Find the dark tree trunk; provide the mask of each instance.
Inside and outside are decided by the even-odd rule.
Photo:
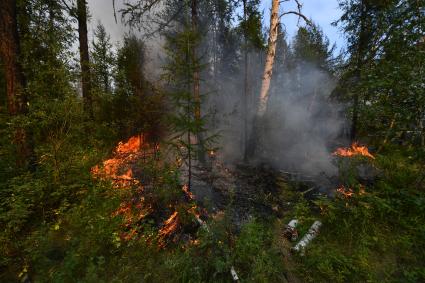
[[[82,94],[84,103],[84,107],[86,112],[92,120],[93,117],[92,100],[91,88],[91,84],[90,65],[88,44],[87,27],[87,9],[85,0],[77,0],[77,16],[78,24],[79,44],[80,60],[82,79]]]
[[[361,71],[363,67],[365,54],[368,46],[369,32],[368,12],[369,8],[365,0],[361,1],[360,28],[359,40],[357,50],[356,66],[354,74],[354,78],[356,86],[360,82],[361,76]],[[353,143],[357,139],[358,129],[359,103],[359,90],[354,90],[353,105],[353,112],[351,129],[350,134],[350,138]]]
[[[248,145],[247,147],[248,141],[248,42],[247,19],[247,0],[243,0],[243,8],[244,30],[244,82],[243,105],[243,133],[242,137],[243,149],[243,158],[244,162],[248,162]]]
[[[21,65],[19,61],[20,47],[19,37],[17,23],[17,12],[16,1],[12,0],[2,0],[0,7],[0,52],[4,67],[6,84],[6,88],[8,111],[11,116],[24,115],[28,113],[28,103],[25,91],[26,82]],[[18,167],[23,168],[28,164],[33,166],[33,148],[31,135],[24,127],[19,127],[15,130],[14,137],[14,142],[17,147],[17,151],[16,160]]]
[[[192,51],[192,63],[197,65],[194,69],[192,77],[193,83],[193,92],[195,107],[195,118],[197,122],[201,123],[201,107],[200,84],[200,73],[199,66],[197,58],[196,47]],[[205,164],[206,159],[205,156],[205,148],[203,136],[202,131],[198,131],[197,135],[198,145],[198,159],[201,164]],[[198,15],[197,8],[198,0],[191,0],[191,20],[192,28],[193,32],[198,33]]]

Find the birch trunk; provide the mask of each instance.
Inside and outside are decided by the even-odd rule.
[[[269,97],[269,91],[273,68],[276,50],[276,46],[278,34],[279,12],[279,0],[272,0],[272,7],[270,21],[270,28],[269,35],[268,46],[265,65],[263,74],[259,105],[258,107],[257,114],[258,117],[262,117],[265,113],[267,109],[267,105]]]
[[[253,128],[250,135],[246,149],[244,159],[246,161],[254,155],[256,151],[258,140],[257,142],[257,138],[262,135],[259,134],[261,121],[267,109],[267,105],[269,97],[269,91],[276,51],[276,47],[278,35],[279,17],[278,13],[279,11],[279,0],[272,0],[272,9],[270,19],[270,27],[268,45],[265,64],[262,81],[261,91],[260,95],[260,99],[257,110],[256,115],[253,122]]]

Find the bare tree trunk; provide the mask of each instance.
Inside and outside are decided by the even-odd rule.
[[[82,92],[84,104],[84,109],[91,119],[93,119],[92,99],[91,88],[91,84],[90,65],[88,45],[87,26],[87,9],[85,0],[77,0],[77,15],[78,25],[79,43],[80,61],[82,77]]]
[[[256,114],[255,118],[254,116],[253,127],[248,142],[246,151],[246,155],[247,159],[251,158],[255,153],[257,145],[257,139],[259,135],[261,121],[267,109],[267,105],[269,97],[269,91],[276,51],[276,45],[278,36],[279,16],[278,14],[279,10],[279,0],[272,0],[272,9],[270,19],[270,27],[268,45],[265,64],[262,81],[262,85],[260,95],[260,99]]]
[[[201,107],[200,84],[200,73],[197,58],[196,47],[192,51],[192,63],[197,65],[194,68],[192,79],[193,79],[193,92],[195,107],[195,120],[199,123],[201,123]],[[198,0],[191,0],[191,17],[192,29],[194,33],[198,32],[198,17],[197,8]],[[205,164],[205,157],[204,142],[202,132],[198,131],[197,135],[198,149],[198,159],[201,164]]]
[[[28,113],[28,103],[25,91],[26,82],[21,65],[19,61],[20,47],[19,37],[17,23],[17,9],[15,0],[2,0],[0,7],[0,54],[4,63],[6,84],[8,111],[11,116],[24,115]],[[17,146],[17,158],[16,162],[18,167],[23,168],[29,162],[30,166],[33,166],[33,147],[31,133],[22,127],[18,127],[15,131],[14,138],[14,142]]]
[[[273,68],[276,50],[276,44],[278,35],[279,11],[279,0],[272,0],[272,7],[270,21],[270,27],[268,45],[267,52],[266,61],[263,74],[259,105],[257,111],[257,116],[262,117],[265,113],[267,109],[267,105],[269,97],[269,91]]]

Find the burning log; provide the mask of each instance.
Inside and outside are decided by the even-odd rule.
[[[285,237],[292,241],[296,241],[298,237],[298,232],[296,228],[296,227],[298,224],[298,220],[294,219],[290,221],[286,227],[283,233]]]
[[[304,250],[307,245],[319,234],[319,230],[322,224],[320,221],[315,221],[309,229],[307,233],[292,249],[292,251],[299,252],[303,255]]]

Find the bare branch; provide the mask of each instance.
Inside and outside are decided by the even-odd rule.
[[[299,12],[295,11],[289,11],[284,13],[279,16],[279,20],[284,16],[289,14],[293,14],[298,16],[298,17],[303,19],[308,25],[313,26],[313,24],[306,16]]]
[[[74,7],[70,7],[65,0],[63,0],[61,1],[64,6],[65,6],[68,11],[68,13],[71,15],[69,16],[76,17],[75,10],[75,8]]]
[[[113,10],[113,12],[116,25],[117,23],[116,8],[115,7],[115,0],[112,0]]]

